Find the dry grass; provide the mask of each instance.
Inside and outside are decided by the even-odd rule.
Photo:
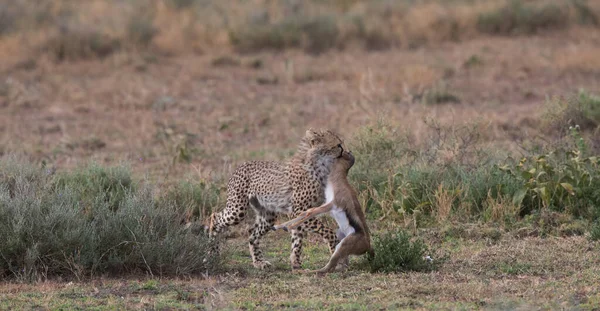
[[[513,203],[511,199],[504,197],[500,196],[499,198],[494,199],[491,194],[491,191],[488,191],[487,203],[486,210],[484,213],[490,221],[497,223],[503,224],[507,221],[518,219],[518,216],[520,211],[520,207]]]
[[[229,261],[230,273],[205,279],[169,280],[125,280],[101,279],[88,283],[73,283],[50,282],[36,285],[0,284],[1,308],[85,308],[98,307],[102,309],[121,308],[201,308],[265,310],[274,308],[287,310],[302,309],[351,310],[369,308],[428,310],[433,309],[540,309],[575,308],[587,310],[597,308],[600,303],[598,269],[597,245],[581,237],[569,238],[535,238],[515,239],[506,234],[494,244],[488,246],[484,240],[449,240],[440,244],[441,250],[451,256],[439,271],[430,273],[372,274],[360,270],[359,265],[353,264],[348,272],[320,277],[289,273],[287,265],[287,234],[268,235],[268,255],[276,267],[270,272],[259,272],[252,269],[243,240],[237,239],[228,241],[237,250]],[[319,243],[310,245],[306,250],[310,257],[306,266],[310,268],[320,267],[325,261],[325,246]]]
[[[583,47],[573,46],[557,54],[554,58],[556,66],[562,70],[568,71],[589,72],[597,72],[600,68],[600,52],[600,48],[596,47]]]
[[[435,0],[416,3],[368,1],[330,2],[313,1],[295,2],[274,2],[229,0],[225,1],[169,0],[165,1],[155,0],[148,2],[133,1],[127,2],[93,0],[79,3],[63,0],[46,1],[42,6],[31,0],[26,0],[3,12],[3,22],[0,26],[0,52],[9,57],[13,64],[48,55],[54,60],[97,58],[121,51],[151,50],[164,55],[179,55],[223,52],[232,48],[242,51],[259,51],[265,49],[300,48],[312,53],[321,53],[333,48],[341,49],[361,46],[368,50],[381,50],[393,47],[414,48],[450,41],[468,40],[486,33],[500,34],[527,33],[556,29],[561,30],[580,24],[596,26],[600,9],[597,4],[574,0],[563,3],[551,0],[535,0],[518,6],[507,0],[479,1],[455,1],[451,3]]]
[[[449,221],[452,210],[453,204],[458,196],[460,195],[460,189],[445,189],[443,183],[440,184],[434,194],[435,200],[433,208],[432,206],[433,213],[435,218],[439,224],[443,224]]]

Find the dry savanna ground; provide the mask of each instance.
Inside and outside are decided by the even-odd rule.
[[[202,180],[222,187],[237,164],[250,159],[281,160],[291,155],[307,127],[330,128],[340,131],[351,148],[360,130],[383,120],[415,147],[431,145],[432,137],[449,136],[464,127],[472,127],[479,134],[477,144],[495,157],[521,156],[541,142],[551,143],[562,138],[568,129],[549,130],[547,114],[556,98],[572,96],[582,89],[591,94],[600,94],[600,29],[597,25],[571,22],[571,10],[560,27],[496,35],[493,30],[474,26],[478,13],[505,5],[504,0],[442,5],[438,0],[403,5],[401,14],[414,26],[390,17],[383,26],[365,19],[370,36],[364,41],[374,46],[335,46],[313,53],[311,42],[286,43],[274,49],[258,50],[241,42],[239,32],[211,32],[218,23],[193,24],[185,1],[171,1],[183,5],[182,12],[158,2],[148,14],[153,36],[132,47],[122,44],[103,55],[43,39],[57,35],[51,28],[28,28],[16,23],[15,30],[0,34],[0,154],[23,154],[33,162],[64,172],[93,161],[108,166],[127,163],[135,178],[163,187],[185,180]],[[217,274],[183,278],[152,278],[147,275],[73,280],[59,277],[32,284],[12,281],[0,282],[0,309],[201,309],[284,310],[481,309],[503,310],[558,309],[597,310],[600,306],[600,245],[583,234],[540,234],[523,223],[511,227],[458,219],[421,227],[377,214],[368,220],[376,233],[402,226],[431,246],[433,259],[444,258],[437,272],[369,273],[355,260],[348,271],[320,277],[291,273],[288,262],[290,244],[288,233],[270,233],[263,244],[274,267],[269,272],[252,269],[243,226],[234,230],[226,242],[228,249],[223,271]],[[327,250],[313,235],[305,245],[305,268],[317,268],[327,261]],[[91,23],[119,8],[91,0],[93,10],[80,16],[78,23]],[[336,1],[337,7],[369,18],[373,13],[361,1]],[[281,21],[278,4],[272,1],[249,1]],[[458,36],[442,31],[436,21],[455,18]],[[68,1],[53,0],[47,11],[58,16]],[[600,143],[598,130],[585,134],[596,151]],[[134,40],[111,28],[106,33],[125,42]],[[235,17],[250,9],[228,2]],[[454,161],[451,146],[436,155]],[[11,11],[10,2],[0,2],[0,15]],[[342,43],[347,28],[334,38]],[[587,1],[597,14],[598,2]],[[233,17],[229,27],[242,27]],[[376,32],[393,24],[392,32]],[[316,14],[311,5],[306,14]],[[125,14],[137,12],[128,7]]]

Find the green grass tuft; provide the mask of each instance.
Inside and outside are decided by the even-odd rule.
[[[419,239],[411,241],[411,236],[403,230],[398,230],[394,232],[388,232],[373,236],[373,246],[375,253],[375,257],[368,262],[369,268],[371,272],[395,272],[418,271],[428,271],[435,270],[442,261],[435,259],[430,260],[425,257],[430,256],[428,247]]]

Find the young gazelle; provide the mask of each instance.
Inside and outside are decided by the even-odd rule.
[[[326,196],[326,203],[321,206],[309,209],[302,213],[296,218],[289,221],[273,227],[275,230],[280,229],[287,231],[298,226],[308,219],[324,213],[330,212],[331,216],[334,217],[339,227],[337,233],[340,240],[335,249],[327,265],[321,269],[312,272],[323,273],[327,273],[333,271],[340,260],[347,260],[349,255],[361,255],[368,252],[370,258],[373,258],[374,252],[370,242],[370,233],[355,190],[349,183],[347,179],[348,172],[355,162],[354,156],[349,152],[344,151],[340,157],[336,158],[328,178],[325,194]]]

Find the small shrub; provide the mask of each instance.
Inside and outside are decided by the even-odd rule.
[[[576,127],[584,132],[589,132],[600,128],[600,96],[588,93],[584,90],[579,90],[578,94],[564,98],[559,98],[547,104],[547,110],[544,115],[546,129],[558,133],[564,133],[565,128]]]
[[[235,47],[240,52],[256,52],[264,49],[281,50],[288,48],[294,48],[300,46],[302,39],[302,31],[300,25],[295,21],[286,21],[271,25],[265,25],[261,24],[248,26],[230,32],[230,40]]]
[[[132,44],[133,43],[136,46],[147,47],[152,41],[154,37],[158,34],[158,30],[153,24],[152,16],[139,16],[135,15],[131,20],[128,25],[127,32],[127,36]]]
[[[326,51],[336,45],[339,32],[334,16],[318,16],[313,18],[305,17],[298,17],[289,19],[273,24],[266,24],[262,23],[249,25],[245,25],[240,28],[230,32],[230,40],[239,52],[254,52],[266,49],[279,50],[290,48],[303,48],[306,52],[316,54]]]
[[[565,28],[569,23],[569,18],[568,7],[561,7],[555,4],[547,4],[543,6],[525,5],[522,1],[514,0],[495,11],[484,13],[479,16],[477,23],[477,29],[484,33],[501,35],[520,34],[530,34],[542,30],[550,29]]]
[[[473,54],[465,61],[463,65],[464,67],[469,69],[470,68],[478,67],[483,65],[483,61],[479,55]]]
[[[58,61],[98,58],[103,58],[108,56],[121,48],[121,44],[119,40],[97,30],[93,29],[86,29],[71,27],[64,27],[55,35],[48,40],[45,46],[45,50],[51,52]]]
[[[167,0],[167,3],[177,9],[185,9],[189,8],[193,6],[200,1],[196,0]]]
[[[356,164],[350,171],[350,178],[357,186],[361,203],[370,217],[385,218],[393,221],[404,220],[405,224],[416,227],[423,224],[442,223],[457,216],[466,219],[479,219],[509,226],[525,215],[547,209],[577,217],[600,218],[600,158],[583,154],[587,148],[577,129],[572,129],[575,151],[553,148],[545,153],[538,153],[525,157],[521,161],[501,160],[478,149],[477,140],[477,127],[457,127],[447,128],[435,124],[431,127],[433,135],[424,146],[413,146],[392,128],[381,121],[376,125],[360,129],[350,145],[357,158]],[[576,228],[565,228],[566,231],[581,232]]]
[[[600,25],[599,19],[597,15],[587,4],[587,0],[573,0],[571,2],[575,9],[578,18],[578,22],[583,25]]]
[[[424,104],[431,105],[449,103],[460,103],[461,101],[459,97],[451,92],[446,85],[442,83],[435,86],[427,90],[423,95],[422,100]]]
[[[441,221],[460,208],[463,215],[481,215],[488,199],[488,192],[495,200],[499,196],[511,195],[518,183],[494,168],[488,162],[488,156],[477,151],[477,128],[466,127],[447,129],[437,126],[432,127],[434,134],[426,147],[412,147],[407,139],[384,122],[361,129],[352,141],[351,148],[357,156],[357,162],[350,172],[350,177],[358,186],[359,196],[368,213],[378,216],[405,217],[417,211],[425,215],[437,216]],[[437,210],[440,206],[444,206],[444,211]]]
[[[215,67],[226,67],[224,66],[231,67],[236,67],[241,65],[241,63],[238,59],[231,56],[224,55],[226,56],[221,56],[216,58],[212,60],[211,64]]]
[[[318,54],[326,51],[336,46],[339,31],[336,22],[335,17],[331,16],[320,16],[309,21],[302,26],[307,41],[304,48],[307,53]]]
[[[398,230],[395,232],[387,232],[373,237],[373,247],[375,252],[375,256],[369,263],[370,272],[395,272],[418,271],[428,271],[435,270],[441,262],[435,259],[431,261],[425,257],[430,255],[428,247],[420,240],[411,241],[410,235],[402,230]]]

